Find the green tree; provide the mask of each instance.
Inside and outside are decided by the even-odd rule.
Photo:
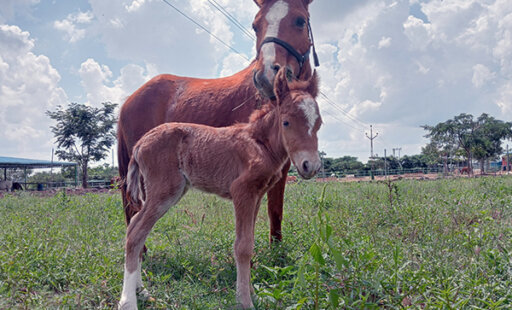
[[[494,159],[503,153],[502,140],[512,137],[512,123],[498,120],[484,112],[476,121],[475,139],[475,143],[472,151],[476,160],[480,160],[481,172],[485,173],[485,161],[488,160]]]
[[[115,135],[114,126],[116,122],[114,114],[114,110],[117,105],[109,102],[104,102],[101,108],[95,108],[83,104],[71,103],[66,109],[59,105],[56,112],[47,111],[46,114],[58,123],[50,128],[55,136],[58,148],[55,154],[61,159],[66,160],[75,161],[79,164],[82,174],[82,184],[83,188],[87,188],[88,172],[88,168],[89,162],[98,161],[106,157],[110,148],[113,144],[115,140]]]
[[[440,152],[446,159],[454,153],[453,151],[459,149],[463,150],[469,166],[471,169],[472,155],[472,151],[474,150],[475,142],[475,132],[477,125],[471,114],[460,113],[461,114],[445,122],[441,122],[434,126],[425,125],[421,127],[430,132],[425,137],[430,138],[432,143],[438,146]]]

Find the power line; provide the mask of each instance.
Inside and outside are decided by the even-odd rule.
[[[209,3],[221,13],[239,29],[243,32],[242,33],[246,35],[246,36],[254,41],[256,39],[254,35],[233,16],[221,5],[216,1],[214,0],[208,0]]]
[[[343,113],[346,117],[364,128],[368,127],[366,126],[368,125],[359,120],[346,111],[337,104],[334,102],[329,98],[328,98],[326,94],[320,91],[320,94],[324,97],[327,102],[333,106],[339,111]]]
[[[343,123],[349,127],[356,130],[357,131],[361,132],[360,128],[357,128],[353,126],[349,123],[338,118],[335,114],[329,113],[330,112],[324,109],[323,112],[324,112],[329,116],[338,121],[341,123]]]
[[[241,57],[248,61],[251,61],[246,56],[225,42],[210,31],[205,27],[200,24],[173,5],[166,0],[161,0],[166,4],[171,7],[183,16],[206,32],[211,36],[221,43],[226,47],[233,51]]]

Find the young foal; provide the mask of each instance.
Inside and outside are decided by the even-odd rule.
[[[132,220],[127,229],[125,256],[125,272],[120,309],[136,309],[136,289],[142,287],[140,253],[147,236],[158,219],[192,187],[233,200],[236,223],[236,237],[234,248],[237,271],[237,300],[243,308],[253,307],[250,294],[250,264],[254,243],[254,225],[262,197],[281,177],[281,171],[289,156],[303,178],[312,178],[321,166],[317,148],[317,132],[321,124],[318,106],[314,99],[317,92],[317,82],[316,73],[309,81],[287,84],[284,70],[280,70],[274,86],[277,98],[275,106],[268,104],[252,114],[249,123],[220,128],[188,123],[166,123],[151,130],[138,141],[134,148],[128,171],[128,191],[133,200],[142,200],[143,208]]]

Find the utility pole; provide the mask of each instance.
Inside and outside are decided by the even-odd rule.
[[[373,132],[372,125],[370,125],[370,134],[368,137],[368,133],[365,133],[366,137],[370,140],[371,152],[371,157],[369,158],[373,159],[374,158],[373,147],[373,140],[378,137],[378,132],[377,132],[374,137]]]
[[[509,153],[509,147],[507,143],[507,157],[506,168],[507,174],[509,174],[510,168]]]
[[[400,161],[400,156],[401,146],[400,148],[396,147],[398,148],[393,148],[393,157],[395,157],[395,151],[398,151],[398,163],[400,167],[401,170],[403,170],[402,165]]]
[[[384,168],[386,179],[387,177],[387,153],[385,148],[384,150]]]
[[[373,132],[372,125],[370,125],[370,135],[369,137],[367,132],[365,133],[366,137],[370,140],[371,152],[370,160],[372,160],[374,159],[373,146],[373,141],[378,135],[378,133],[376,133],[374,137]],[[371,162],[371,180],[374,180],[373,167],[373,162]]]

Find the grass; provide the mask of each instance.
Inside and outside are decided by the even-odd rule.
[[[412,181],[320,184],[304,182],[287,186],[283,239],[281,245],[268,247],[268,220],[264,201],[257,221],[255,255],[253,259],[252,281],[257,295],[255,302],[257,309],[400,309],[506,309],[512,306],[512,195],[512,177],[490,177],[486,178],[427,181]],[[124,223],[120,195],[115,193],[68,196],[62,193],[48,199],[22,193],[0,197],[0,309],[110,309],[116,306],[122,286]],[[139,308],[156,309],[223,309],[235,307],[235,286],[236,272],[232,250],[234,235],[234,219],[231,202],[198,192],[192,191],[157,223],[147,243],[150,250],[143,265],[143,279],[153,299],[139,302]]]

